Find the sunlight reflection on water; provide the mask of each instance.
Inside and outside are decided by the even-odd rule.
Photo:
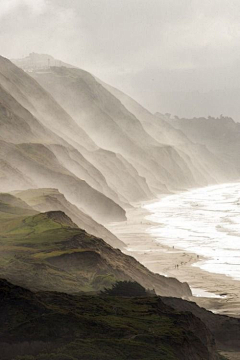
[[[155,203],[143,206],[152,213],[146,218],[160,224],[160,226],[155,226],[148,229],[148,232],[160,242],[165,245],[185,250],[209,258],[205,261],[200,261],[194,265],[210,272],[224,274],[240,281],[240,183],[233,183],[206,187],[178,194],[168,196]]]

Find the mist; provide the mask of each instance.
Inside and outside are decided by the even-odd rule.
[[[239,43],[240,29],[239,20],[240,4],[235,0],[149,0],[0,0],[0,320],[1,360],[39,359],[106,360],[160,359],[199,360],[240,359],[240,225],[240,166]]]
[[[127,93],[153,112],[169,113],[183,117],[228,115],[234,117],[238,122],[238,108],[233,108],[231,100],[233,91],[238,93],[239,83],[239,67],[240,51],[239,47],[240,27],[239,21],[240,5],[239,1],[214,0],[210,1],[188,0],[167,0],[153,0],[149,2],[140,0],[117,1],[97,0],[90,1],[64,0],[2,0],[0,6],[0,46],[2,55],[9,58],[21,58],[33,52],[50,54],[56,58],[91,72],[103,80]],[[14,47],[9,45],[14,38]]]

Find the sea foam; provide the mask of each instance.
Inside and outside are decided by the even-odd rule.
[[[151,213],[147,218],[159,224],[158,226],[153,226],[147,230],[155,239],[165,245],[196,254],[206,259],[193,264],[207,271],[226,275],[240,281],[240,183],[226,184],[206,187],[164,197],[160,201],[143,206]]]

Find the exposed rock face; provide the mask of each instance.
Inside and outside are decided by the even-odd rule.
[[[0,140],[0,155],[6,161],[24,177],[23,174],[27,174],[25,184],[23,184],[25,189],[28,188],[28,179],[30,178],[33,185],[30,187],[56,187],[65,194],[70,201],[84,209],[85,212],[90,213],[97,219],[102,222],[125,220],[125,211],[118,205],[101,193],[90,186],[84,181],[76,177],[62,166],[52,152],[45,146],[41,144],[35,144],[31,143],[27,144],[20,144],[16,145],[11,143],[7,143]],[[11,179],[6,190],[11,191],[18,189],[15,180],[11,186]],[[6,172],[9,169],[5,167],[4,168]]]
[[[171,297],[172,298],[162,298],[163,302],[172,307],[178,311],[189,311],[203,321],[213,334],[215,337],[218,348],[227,351],[240,351],[240,319],[233,318],[228,316],[218,315],[199,307],[195,303]]]
[[[184,160],[192,174],[195,182],[200,186],[207,185],[210,183],[231,181],[239,178],[239,168],[229,163],[230,157],[222,156],[224,153],[216,153],[213,148],[207,140],[211,138],[213,133],[214,142],[221,148],[221,136],[225,137],[226,129],[221,128],[222,125],[229,129],[229,119],[225,118],[218,121],[213,124],[213,118],[209,119],[210,127],[205,123],[201,124],[201,119],[195,119],[192,124],[187,119],[184,125],[184,119],[178,119],[172,120],[165,116],[158,113],[153,115],[139,104],[128,96],[120,91],[102,82],[101,83],[104,87],[116,97],[120,100],[123,105],[140,120],[145,130],[156,140],[160,143],[171,146]],[[192,128],[194,123],[197,124],[196,128],[195,136],[192,136]],[[235,140],[239,135],[239,127],[235,129]],[[233,138],[228,143],[236,143]],[[203,133],[197,127],[203,128]]]
[[[62,293],[33,293],[20,287],[11,284],[5,280],[0,280],[0,297],[1,301],[0,314],[0,337],[1,355],[3,360],[9,360],[18,355],[35,355],[47,353],[58,359],[57,354],[63,358],[84,359],[105,360],[109,359],[109,355],[120,360],[132,359],[187,360],[219,360],[212,335],[206,327],[197,317],[187,312],[176,312],[170,307],[166,305],[158,297],[128,298],[66,295]]]
[[[110,188],[101,172],[90,163],[78,150],[85,146],[85,151],[94,151],[98,148],[87,135],[44,89],[23,71],[15,66],[8,60],[0,57],[0,139],[1,143],[0,150],[1,170],[4,174],[0,179],[0,183],[3,191],[11,191],[17,189],[26,189],[30,187],[57,187],[76,204],[100,221],[107,222],[125,219],[125,212],[118,204],[122,203],[115,192]],[[6,177],[10,178],[14,171],[22,179],[17,186],[15,179],[11,180],[7,184]],[[72,141],[68,142],[69,136]],[[70,143],[75,144],[75,148]],[[116,200],[117,204],[112,199]]]
[[[57,187],[72,202],[100,222],[124,219],[124,212],[119,208],[127,208],[131,202],[151,199],[156,193],[204,185],[217,182],[234,180],[239,177],[240,171],[235,163],[215,152],[213,146],[207,147],[198,139],[194,139],[180,131],[161,116],[154,116],[140,105],[126,95],[97,79],[85,71],[71,67],[58,66],[31,72],[32,77],[4,58],[0,58],[0,90],[1,104],[0,108],[1,118],[0,125],[5,141],[18,145],[17,153],[21,149],[21,158],[17,155],[17,162],[5,156],[7,152],[0,154],[0,159],[7,161],[9,165],[26,175],[27,184],[31,183],[31,187]],[[20,64],[27,70],[27,63],[31,65],[32,57],[37,64],[38,54],[33,54]],[[24,156],[29,152],[36,165]],[[39,57],[39,65],[47,59],[45,55]],[[5,191],[14,189],[6,186],[6,181],[2,180]],[[21,189],[26,189],[28,185],[21,182]],[[49,162],[46,170],[46,158]],[[103,194],[106,198],[101,197],[99,193]],[[88,186],[98,192],[93,192]]]
[[[145,131],[141,123],[134,114],[128,111],[119,100],[106,89],[90,74],[79,69],[57,68],[52,68],[48,73],[32,73],[39,83],[53,95],[71,115],[74,119],[92,138],[98,146],[110,151],[119,153],[125,157],[137,170],[140,175],[145,177],[152,190],[156,188],[162,190],[167,186],[172,187],[183,186],[190,186],[194,184],[191,172],[184,160],[174,149],[160,143]]]
[[[7,59],[1,58],[0,68],[2,75],[0,79],[5,95],[1,97],[5,99],[12,98],[7,103],[8,109],[13,112],[13,103],[18,115],[22,114],[22,122],[31,117],[26,125],[21,127],[22,130],[15,135],[14,132],[15,121],[12,132],[8,126],[4,135],[4,139],[13,142],[21,142],[38,141],[46,145],[50,146],[56,157],[68,170],[81,179],[85,180],[88,184],[112,199],[121,205],[127,205],[128,201],[132,201],[147,200],[151,194],[144,178],[139,176],[135,169],[131,170],[131,166],[126,159],[121,160],[118,154],[112,162],[112,153],[107,151],[103,152],[98,147],[89,137],[86,133],[58,104],[43,88],[24,72],[13,65]],[[108,186],[106,179],[113,185],[118,178],[119,186],[114,185],[115,190]],[[35,129],[37,124],[40,129]],[[58,146],[52,144],[59,144],[62,146]],[[110,177],[113,172],[114,176]],[[98,169],[98,162],[100,171]]]

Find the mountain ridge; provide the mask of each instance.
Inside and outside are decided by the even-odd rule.
[[[191,296],[191,291],[188,285],[173,278],[168,278],[151,272],[132,257],[124,254],[119,249],[115,249],[100,238],[89,234],[79,227],[61,210],[39,213],[35,211],[31,216],[26,204],[19,214],[18,208],[16,215],[12,210],[11,204],[13,195],[9,195],[10,201],[7,208],[0,209],[0,247],[1,251],[0,262],[0,275],[17,284],[35,291],[42,290],[47,291],[51,290],[69,293],[75,293],[81,291],[98,291],[109,286],[117,280],[135,280],[147,288],[155,288],[156,293],[179,296]],[[6,201],[8,194],[3,195]],[[15,202],[23,201],[16,198]]]
[[[121,241],[114,235],[102,225],[93,220],[93,219],[67,200],[57,189],[39,188],[41,189],[32,189],[21,191],[14,191],[13,195],[21,199],[32,208],[37,211],[44,212],[61,210],[62,211],[71,218],[73,222],[77,224],[77,226],[89,233],[96,236],[103,238],[109,244],[114,247],[118,248],[122,248],[126,245]],[[0,198],[1,200],[1,193]]]

